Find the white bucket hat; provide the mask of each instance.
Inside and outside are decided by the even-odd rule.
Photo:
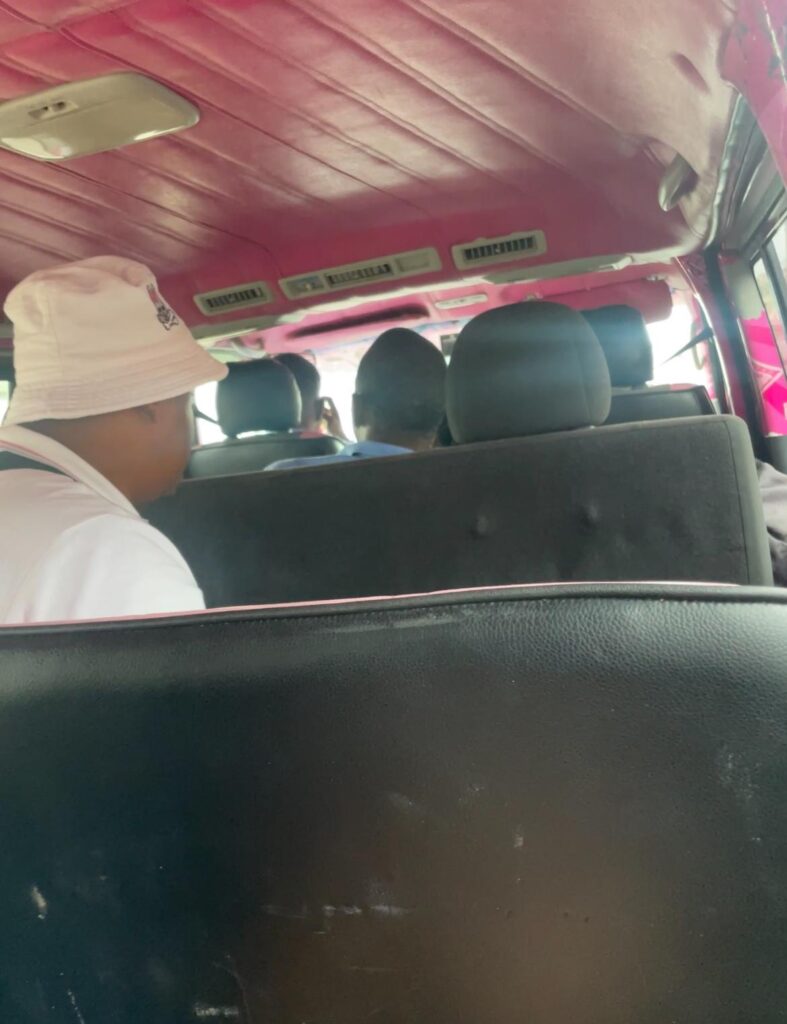
[[[6,425],[29,423],[44,419],[73,419],[123,410],[187,394],[199,385],[226,377],[227,368],[201,349],[188,329],[161,296],[154,275],[145,265],[119,257],[101,256],[33,273],[11,291],[3,307],[14,326],[14,361],[16,385],[5,420]]]

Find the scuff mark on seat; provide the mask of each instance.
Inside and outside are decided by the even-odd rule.
[[[86,1021],[81,1011],[74,993],[70,988],[67,992],[68,997],[76,1018],[79,1024],[86,1024]]]
[[[195,1003],[193,1009],[195,1018],[199,1020],[239,1020],[241,1015],[238,1007],[226,1006],[213,1006],[201,1003]]]
[[[36,909],[38,919],[44,921],[48,914],[49,909],[48,902],[37,885],[32,885],[30,892],[30,897]]]

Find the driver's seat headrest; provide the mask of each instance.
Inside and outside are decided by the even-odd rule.
[[[583,315],[596,334],[607,359],[612,386],[623,388],[641,387],[653,378],[653,352],[644,317],[637,309],[626,305],[612,305],[584,311]]]
[[[219,383],[217,390],[217,418],[223,432],[229,437],[236,437],[242,433],[260,431],[283,432],[295,429],[299,426],[301,417],[301,396],[296,380],[287,367],[271,358],[263,358],[230,365],[227,377]]]
[[[603,424],[609,414],[611,395],[609,372],[604,354],[592,329],[580,314],[560,304],[539,301],[513,304],[483,313],[466,325],[456,341],[447,375],[447,415],[452,434],[457,444],[549,433]]]

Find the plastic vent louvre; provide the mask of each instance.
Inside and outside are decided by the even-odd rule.
[[[299,299],[328,293],[437,271],[441,269],[441,262],[437,251],[431,247],[381,258],[328,268],[280,280],[279,284],[285,295],[291,299]]]
[[[194,296],[195,303],[202,313],[208,316],[216,316],[228,311],[266,304],[272,302],[272,297],[269,287],[263,282],[251,282],[238,286],[199,294]]]
[[[353,270],[347,270],[336,273],[328,273],[324,275],[329,286],[335,288],[357,283],[364,283],[368,281],[392,276],[393,268],[390,263],[381,263],[372,266],[357,268]]]
[[[540,231],[514,233],[510,235],[491,238],[480,238],[468,243],[452,246],[452,252],[455,265],[460,269],[465,269],[514,261],[523,258],[531,258],[544,254],[547,250],[544,233]]]

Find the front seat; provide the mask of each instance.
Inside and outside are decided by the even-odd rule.
[[[637,309],[624,305],[612,305],[586,311],[582,314],[597,336],[607,360],[613,392],[607,424],[627,423],[714,414],[715,410],[705,387],[688,384],[647,386],[653,375],[653,352],[644,317]]]
[[[228,376],[219,383],[217,390],[217,411],[219,425],[230,440],[197,448],[192,454],[187,477],[213,477],[260,471],[280,459],[336,454],[342,447],[341,441],[329,436],[305,436],[297,430],[301,416],[301,397],[295,378],[285,366],[269,357],[230,365]]]

